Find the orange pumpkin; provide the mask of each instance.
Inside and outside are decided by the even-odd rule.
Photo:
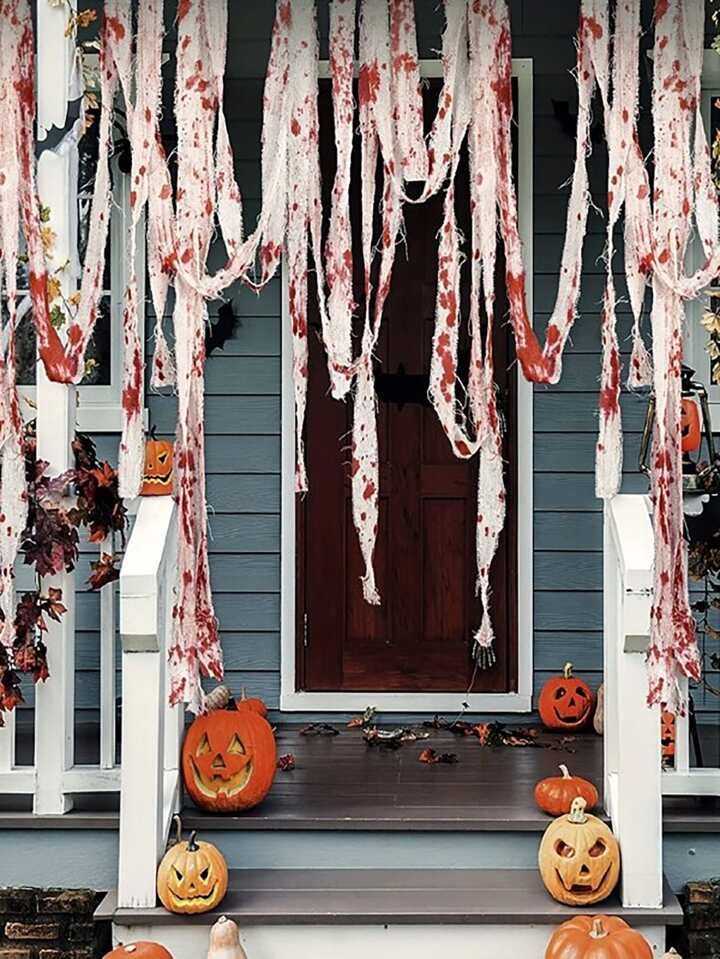
[[[594,696],[588,685],[583,680],[573,676],[571,663],[566,663],[562,676],[552,678],[543,686],[538,701],[538,710],[542,721],[547,729],[576,731],[584,728],[591,719],[594,703]]]
[[[156,439],[154,430],[146,444],[144,475],[141,493],[145,496],[152,496],[171,495],[173,491],[173,462],[174,444],[170,441]]]
[[[663,711],[661,715],[661,747],[663,760],[671,761],[674,760],[676,748],[676,722],[674,714],[668,711]]]
[[[546,948],[545,959],[626,959],[653,959],[653,950],[642,935],[630,927],[621,918],[601,916],[597,917],[579,916],[564,923],[553,934]]]
[[[590,782],[582,778],[571,775],[566,765],[560,765],[561,776],[549,777],[544,779],[537,783],[534,794],[536,803],[541,810],[553,816],[559,816],[569,813],[573,800],[579,797],[584,798],[588,809],[592,810],[598,804],[599,796],[596,787]]]
[[[161,945],[157,943],[145,941],[139,941],[139,942],[118,946],[104,956],[103,959],[173,959],[171,953]]]
[[[199,717],[192,723],[186,735],[182,752],[182,768],[186,791],[197,806],[208,811],[239,812],[252,808],[262,802],[272,786],[277,766],[277,752],[273,729],[251,700],[240,701],[236,707],[214,711]]]
[[[547,828],[541,841],[538,857],[540,875],[549,894],[557,901],[566,905],[589,906],[608,898],[617,884],[620,873],[620,852],[618,842],[608,826],[596,817],[585,813],[585,801],[577,797],[572,804],[570,814],[555,819]]]
[[[695,401],[689,398],[683,398],[681,404],[681,447],[683,453],[695,452],[700,448],[702,440],[701,425],[699,410]]]
[[[244,687],[241,692],[241,699],[238,704],[238,708],[248,709],[257,713],[266,719],[269,711],[264,701],[258,698],[247,698]]]

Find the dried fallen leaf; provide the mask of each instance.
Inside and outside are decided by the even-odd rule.
[[[296,761],[293,754],[287,754],[278,758],[277,765],[278,770],[283,771],[290,771],[296,768]]]
[[[422,750],[418,757],[419,762],[431,765],[440,764],[454,764],[458,762],[458,758],[456,754],[452,753],[443,753],[439,754],[433,749],[429,747]]]

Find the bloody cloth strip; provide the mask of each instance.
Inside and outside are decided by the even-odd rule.
[[[504,243],[510,315],[521,369],[532,382],[556,383],[561,376],[563,351],[577,313],[590,196],[587,169],[593,94],[599,89],[609,153],[607,275],[602,314],[603,359],[596,492],[605,499],[615,494],[621,478],[620,365],[613,272],[615,232],[624,213],[624,263],[633,318],[632,386],[654,382],[657,412],[652,474],[656,544],[656,579],[650,652],[650,700],[679,708],[679,677],[698,675],[699,667],[688,603],[682,531],[679,380],[685,301],[698,295],[720,271],[717,198],[700,107],[703,31],[703,5],[657,0],[653,100],[655,171],[654,195],[637,136],[640,0],[619,0],[611,18],[608,0],[583,0],[577,42],[578,117],[576,151],[556,303],[541,345],[528,315],[512,161],[512,53],[507,0],[445,0],[443,87],[426,143],[413,0],[361,0],[359,29],[362,253],[365,282],[358,355],[353,350],[352,234],[348,201],[353,143],[354,0],[331,0],[330,51],[338,162],[323,260],[317,99],[318,47],[314,2],[278,0],[265,87],[262,150],[262,207],[256,228],[247,235],[223,104],[228,12],[226,0],[185,0],[179,5],[175,111],[178,124],[177,183],[174,187],[159,133],[163,0],[141,4],[134,44],[130,0],[107,0],[101,54],[100,151],[79,310],[62,340],[50,322],[34,163],[33,37],[27,0],[10,0],[0,10],[0,237],[9,307],[7,347],[0,355],[0,450],[3,474],[0,508],[9,533],[0,541],[0,610],[10,610],[12,567],[23,518],[20,424],[15,388],[14,301],[19,221],[25,234],[38,349],[51,379],[78,383],[99,308],[109,218],[112,109],[117,86],[124,93],[132,158],[131,221],[127,252],[133,265],[124,304],[123,424],[120,469],[124,493],[137,490],[142,462],[142,351],[138,336],[138,284],[134,269],[138,227],[147,216],[149,287],[157,320],[151,384],[178,390],[179,583],[170,654],[173,699],[203,709],[200,674],[221,676],[222,662],[209,583],[203,425],[204,340],[208,301],[239,280],[259,292],[276,274],[284,253],[287,259],[297,437],[297,490],[307,490],[303,438],[308,366],[308,271],[316,269],[322,334],[334,397],[353,395],[352,479],[353,514],[365,567],[363,590],[367,602],[380,602],[372,564],[378,523],[379,481],[374,364],[406,202],[422,202],[446,187],[429,395],[456,456],[480,458],[476,542],[482,621],[475,637],[479,664],[493,665],[489,573],[505,514],[502,436],[494,379],[493,340],[497,231]],[[471,224],[470,371],[466,385],[458,381],[460,279],[463,259],[455,209],[455,178],[464,144],[470,155]],[[707,261],[691,276],[684,267],[693,216]],[[648,287],[652,290],[653,365],[643,343],[639,324]],[[206,262],[217,228],[228,256],[224,268],[212,275]],[[173,357],[162,325],[170,285],[175,292]],[[381,206],[381,233],[373,234],[377,200]]]
[[[34,51],[32,27],[28,3],[19,0],[0,6],[0,294],[7,297],[8,316],[5,330],[0,331],[7,346],[0,345],[0,609],[2,616],[0,643],[11,648],[15,635],[14,563],[28,514],[22,422],[16,385],[15,330],[17,315],[17,273],[19,258],[20,216],[17,197],[34,193],[34,146],[32,138],[32,119],[34,115]],[[27,216],[25,225],[36,233],[35,264],[41,259],[40,218]],[[38,282],[46,282],[45,269],[40,268]]]

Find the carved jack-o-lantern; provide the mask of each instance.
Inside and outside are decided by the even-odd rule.
[[[195,720],[186,734],[182,752],[183,777],[188,794],[198,807],[213,811],[237,812],[249,809],[259,804],[267,796],[274,779],[277,762],[276,745],[272,727],[258,711],[254,701],[241,702],[234,708],[216,710]]]
[[[611,894],[618,882],[620,871],[620,850],[616,839],[608,827],[600,819],[585,813],[585,802],[581,797],[574,801],[569,815],[560,817],[550,824],[543,837],[539,851],[539,869],[545,887],[554,899],[568,905],[586,906],[602,901]]]
[[[174,444],[170,441],[158,440],[152,431],[151,437],[146,444],[144,473],[141,493],[145,496],[171,495],[173,491],[173,460]]]
[[[663,711],[661,715],[661,747],[663,760],[669,763],[674,759],[676,747],[676,726],[675,715],[667,711]]]
[[[182,827],[180,817],[176,816],[177,840],[166,853],[158,868],[157,889],[159,900],[168,911],[178,914],[195,914],[207,912],[219,906],[227,891],[228,885],[228,869],[225,859],[217,848],[210,843],[197,841],[195,831],[185,843],[181,838]]]
[[[695,452],[700,448],[702,440],[702,436],[700,415],[698,407],[693,399],[687,397],[682,399],[681,404],[681,447],[683,453]]]
[[[549,680],[542,689],[538,702],[538,710],[542,721],[546,728],[557,730],[578,730],[584,728],[591,718],[594,702],[594,696],[588,685],[582,680],[572,675],[572,663],[567,663],[564,668],[563,675]]]

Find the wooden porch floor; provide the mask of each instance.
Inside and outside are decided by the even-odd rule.
[[[483,747],[475,737],[462,737],[443,730],[429,729],[429,738],[403,744],[395,750],[363,742],[362,731],[337,724],[338,736],[303,735],[299,725],[283,724],[277,728],[278,756],[293,754],[296,768],[287,772],[279,770],[271,793],[261,806],[238,817],[205,813],[187,803],[182,815],[187,828],[253,830],[496,831],[541,832],[549,819],[534,806],[533,787],[539,778],[556,774],[560,762],[602,788],[603,743],[600,737],[584,733],[565,745],[557,735],[540,734],[537,747]],[[29,797],[0,796],[0,828],[114,828],[117,824],[117,796],[78,797],[74,811],[64,817],[33,818]],[[720,832],[720,801],[712,799],[665,800],[665,832]],[[457,756],[456,764],[425,765],[417,760],[425,747]],[[92,751],[96,733],[84,727],[78,734],[77,759],[81,764]],[[717,731],[707,729],[703,736],[707,762],[717,763]],[[31,739],[20,735],[19,762],[29,762]]]
[[[404,744],[394,750],[364,743],[361,731],[338,726],[339,736],[304,736],[297,726],[280,726],[277,734],[279,755],[293,754],[297,767],[289,772],[278,771],[271,794],[262,805],[240,816],[215,815],[187,806],[182,817],[190,828],[374,830],[544,831],[549,818],[534,805],[533,790],[538,779],[557,774],[559,763],[595,783],[602,793],[603,745],[600,736],[583,734],[563,748],[560,737],[541,733],[538,747],[482,747],[476,738],[460,736],[442,730],[431,730],[428,739]],[[720,831],[720,802],[712,800],[666,800],[665,826],[668,831]],[[417,758],[428,745],[438,753],[455,753],[457,763],[426,765]]]

